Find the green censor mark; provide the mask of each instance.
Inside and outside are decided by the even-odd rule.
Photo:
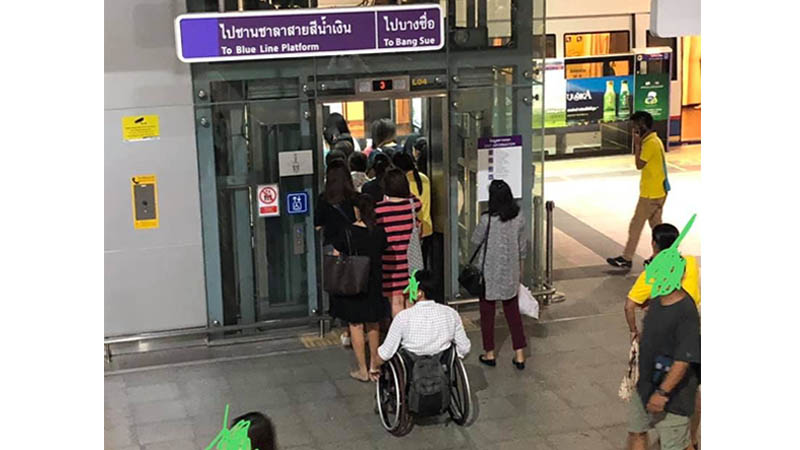
[[[678,251],[678,246],[691,228],[696,218],[696,214],[694,214],[684,228],[676,240],[668,249],[662,250],[655,256],[651,263],[647,265],[645,283],[651,286],[651,291],[650,298],[666,295],[680,288],[686,264],[686,262],[680,255]]]
[[[259,450],[257,449],[252,449],[250,440],[248,436],[248,430],[250,425],[250,421],[242,420],[237,423],[230,429],[227,428],[229,412],[229,405],[226,405],[223,422],[223,428],[207,447],[205,450]]]
[[[408,286],[404,289],[403,293],[409,295],[409,302],[413,304],[418,299],[419,293],[419,284],[415,277],[418,270],[414,270],[410,278],[409,277],[409,282]]]

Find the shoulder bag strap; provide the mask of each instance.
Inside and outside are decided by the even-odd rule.
[[[413,197],[409,199],[410,206],[411,204],[412,224],[413,230],[416,230],[416,211],[414,198]]]
[[[347,223],[345,230],[345,234],[348,250],[348,255],[355,255],[352,250],[351,239],[351,233],[350,228],[352,224],[349,217],[346,215],[339,205],[333,205],[334,209],[335,209],[340,213]]]
[[[486,243],[488,239],[490,221],[490,217],[487,213],[487,229],[485,233],[484,238],[475,250],[469,261],[469,264],[472,264],[478,253],[485,244]],[[485,250],[484,252],[484,260],[485,258]]]

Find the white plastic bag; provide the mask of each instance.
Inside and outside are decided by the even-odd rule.
[[[633,339],[629,353],[628,367],[620,386],[618,393],[619,398],[628,403],[634,394],[639,377],[638,365],[639,349],[638,341]]]
[[[519,309],[521,314],[537,319],[539,318],[539,303],[532,295],[528,288],[521,284],[520,285],[518,295]]]

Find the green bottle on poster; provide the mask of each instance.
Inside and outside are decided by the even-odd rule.
[[[631,106],[630,97],[630,93],[627,79],[621,82],[621,87],[619,96],[618,101],[618,117],[621,119],[628,119],[630,116],[630,104]]]
[[[614,84],[613,80],[609,80],[606,84],[606,89],[604,95],[603,120],[607,122],[615,121],[616,117],[616,95],[614,91]]]

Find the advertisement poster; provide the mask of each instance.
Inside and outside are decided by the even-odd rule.
[[[631,116],[632,96],[631,87],[633,83],[633,76],[615,76],[592,78],[572,79],[566,80],[566,119],[568,123],[573,124],[600,122],[598,121],[610,122],[627,120]]]
[[[565,64],[563,60],[547,60],[545,63],[545,70],[544,75],[545,79],[544,114],[544,127],[561,127],[566,126],[566,97],[567,87],[565,75]]]
[[[494,180],[503,180],[509,185],[515,198],[522,198],[522,136],[514,134],[514,136],[479,138],[477,151],[478,157],[477,192],[479,202],[488,201],[489,194],[488,190],[490,183]]]
[[[660,121],[667,120],[669,116],[669,74],[662,73],[656,74],[636,75],[635,81],[636,85],[634,94],[635,106],[635,111],[646,111],[650,113],[655,121]]]

